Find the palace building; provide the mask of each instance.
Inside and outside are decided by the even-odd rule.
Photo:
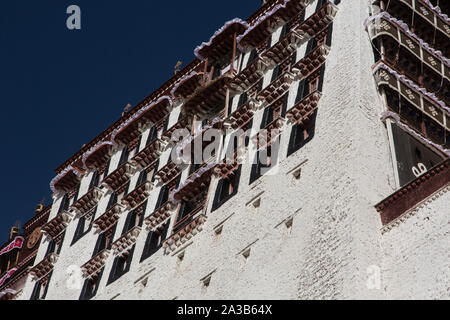
[[[56,169],[56,175],[50,182],[54,201],[25,225],[24,242],[30,235],[37,245],[18,254],[11,250],[1,261],[2,276],[15,267],[17,275],[0,287],[12,299],[313,299],[450,299],[450,118],[449,1],[436,0],[266,0],[249,18],[229,20],[193,51],[196,58],[135,107],[125,111],[118,120]],[[213,142],[205,138],[219,132],[212,155],[204,157]],[[190,163],[178,161],[187,155]],[[17,237],[12,233],[6,246]],[[233,162],[225,159],[231,153]]]

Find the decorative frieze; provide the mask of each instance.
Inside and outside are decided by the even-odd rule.
[[[314,37],[318,33],[327,27],[333,20],[339,8],[331,2],[327,1],[322,7],[306,20],[298,25],[294,30],[305,40]]]
[[[168,143],[157,138],[151,142],[151,143],[135,156],[130,160],[131,164],[142,169],[148,166],[158,159],[158,158],[162,153],[165,149]]]
[[[122,199],[122,204],[128,208],[129,210],[133,209],[142,203],[149,197],[150,193],[153,188],[153,183],[149,181],[146,181],[124,197],[123,201]]]
[[[230,88],[237,93],[243,92],[257,82],[264,74],[269,67],[269,63],[264,58],[258,57],[249,64],[246,68],[236,75],[230,84]]]
[[[147,226],[149,230],[153,231],[155,230],[166,221],[171,215],[176,206],[170,201],[168,201],[162,205],[158,208],[145,219],[144,221]]]
[[[330,49],[327,45],[322,44],[317,46],[316,48],[307,55],[292,66],[292,71],[298,78],[302,79],[308,77],[321,67],[325,62]]]
[[[286,116],[292,123],[300,124],[301,125],[309,121],[313,113],[317,108],[319,100],[322,95],[319,91],[315,91],[305,97],[290,109],[287,111]]]
[[[258,102],[262,104],[262,106],[268,105],[272,103],[285,94],[289,90],[290,86],[293,81],[295,76],[292,72],[287,71],[282,74],[269,85],[258,94],[257,97]]]
[[[125,163],[107,176],[104,180],[102,184],[102,185],[115,192],[118,193],[119,189],[127,184],[130,178],[136,171],[136,167],[133,165],[129,163]]]
[[[132,247],[136,242],[139,235],[141,231],[141,227],[137,226],[127,232],[118,239],[112,244],[112,249],[114,253],[114,255],[123,257],[127,256]]]
[[[164,242],[164,247],[167,251],[171,252],[175,251],[178,247],[182,245],[194,237],[198,233],[202,231],[203,225],[207,218],[205,214],[200,214],[194,218],[188,223],[175,232],[173,235]]]
[[[96,279],[101,272],[104,267],[109,256],[110,256],[111,250],[106,249],[104,250],[103,250],[93,257],[81,267],[82,272],[84,277],[88,279],[92,279],[92,280]]]
[[[261,56],[270,62],[272,66],[279,64],[293,54],[301,43],[306,40],[304,36],[300,34],[293,30],[286,35],[286,36],[281,39],[269,49],[265,51]]]
[[[450,112],[450,108],[433,93],[428,92],[426,89],[420,87],[415,83],[393,69],[383,62],[380,62],[374,66],[373,73],[378,86],[387,85],[399,93],[420,111],[426,114],[440,124],[445,129],[450,130],[450,123],[448,123]]]
[[[232,113],[224,120],[224,126],[226,130],[230,128],[235,129],[241,128],[250,122],[259,106],[259,103],[253,98],[249,98],[247,102]]]
[[[159,170],[155,175],[155,178],[158,183],[162,185],[167,183],[178,176],[181,172],[177,165],[172,161],[169,161],[166,165]]]
[[[94,209],[103,195],[103,191],[100,189],[96,187],[95,187],[90,190],[82,197],[79,199],[73,204],[72,203],[71,209],[75,212],[77,217],[79,218],[86,215],[92,214]]]
[[[120,214],[124,211],[125,207],[122,205],[118,203],[116,203],[102,215],[96,219],[93,223],[94,228],[100,233],[103,233],[111,229],[116,224],[120,217]]]
[[[74,215],[75,214],[65,211],[63,211],[60,213],[54,218],[41,227],[41,232],[47,237],[54,240],[61,234],[63,233],[71,221]]]
[[[53,268],[57,261],[59,257],[56,253],[52,253],[47,256],[39,263],[32,268],[31,267],[30,274],[33,278],[33,280],[37,281],[42,279],[48,276],[53,269]]]

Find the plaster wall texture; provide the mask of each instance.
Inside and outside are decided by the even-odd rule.
[[[450,186],[447,186],[430,198],[425,200],[385,228],[382,239],[383,252],[382,279],[388,299],[450,299],[450,192]]]

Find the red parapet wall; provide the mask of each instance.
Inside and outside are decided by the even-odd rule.
[[[403,187],[379,203],[375,206],[381,217],[383,226],[388,224],[422,201],[431,196],[438,191],[450,184],[450,157],[444,161],[431,169],[424,174]]]

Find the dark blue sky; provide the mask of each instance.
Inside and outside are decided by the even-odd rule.
[[[7,240],[9,229],[17,220],[23,223],[32,217],[35,206],[44,196],[50,203],[51,197],[49,182],[55,176],[54,169],[61,164],[120,117],[127,102],[134,106],[157,88],[172,75],[174,66],[179,59],[186,65],[194,58],[193,51],[196,46],[209,39],[211,35],[227,21],[236,17],[245,19],[260,6],[261,0],[220,0],[173,1],[138,0],[120,1],[93,0],[77,1],[54,0],[24,1],[0,1],[0,90],[2,154],[0,164],[3,173],[0,186],[0,244]],[[67,6],[77,4],[81,9],[81,31],[71,31],[66,28]]]

